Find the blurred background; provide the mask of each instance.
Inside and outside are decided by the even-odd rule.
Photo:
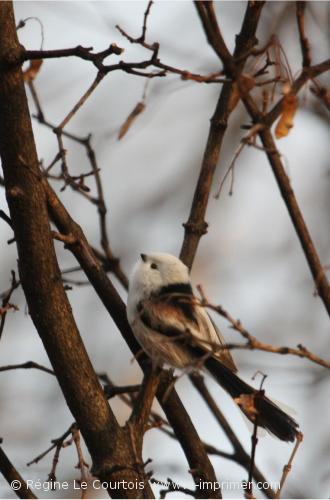
[[[69,124],[66,130],[81,136],[92,134],[108,210],[108,228],[112,251],[120,258],[124,272],[129,273],[140,252],[163,251],[178,255],[183,239],[182,223],[187,220],[205,146],[209,124],[220,90],[219,84],[200,84],[171,75],[152,79],[148,85],[145,109],[121,141],[117,139],[120,127],[144,93],[145,79],[115,71],[107,76]],[[218,166],[207,212],[208,234],[202,238],[192,272],[193,282],[202,284],[209,299],[225,308],[260,340],[277,346],[302,344],[319,356],[330,357],[329,319],[321,300],[313,295],[314,285],[300,245],[264,153],[252,148],[245,148],[236,163],[233,196],[228,196],[229,180],[224,186],[218,201],[214,196],[243,134],[240,126],[249,122],[242,106],[238,106],[231,119]],[[265,386],[271,396],[295,409],[297,419],[305,436],[282,496],[288,498],[323,498],[329,496],[329,376],[325,368],[295,357],[235,350],[233,354],[242,376],[249,382],[257,369],[268,375]],[[118,24],[132,36],[140,36],[146,2],[25,2],[15,2],[16,22],[32,17],[18,33],[21,42],[27,49],[41,49],[42,34],[39,20],[43,26],[44,50],[91,45],[97,52],[115,43],[126,50],[121,56],[111,56],[113,60],[137,61],[150,57],[145,49],[128,43],[114,27]],[[63,434],[73,421],[55,379],[51,376],[35,370],[18,370],[0,373],[1,433],[4,449],[25,479],[46,480],[52,464],[52,453],[30,468],[25,465],[50,445],[50,440]],[[297,198],[323,264],[330,265],[329,216],[330,212],[329,121],[325,111],[306,86],[300,93],[300,104],[291,133],[278,143]],[[193,3],[158,1],[152,8],[148,23],[147,42],[160,42],[160,57],[162,62],[193,72],[208,74],[219,70],[218,60],[208,45]],[[105,372],[119,385],[139,383],[141,372],[116,327],[91,287],[75,286],[68,293],[77,323],[96,371]],[[93,81],[97,72],[91,64],[78,58],[46,59],[34,83],[46,117],[54,126],[59,124]],[[49,366],[49,361],[29,316],[23,294],[19,288],[10,301],[18,305],[19,312],[9,312],[1,341],[0,366],[31,360]],[[262,14],[257,35],[261,45],[275,32],[287,54],[293,76],[297,76],[301,61],[294,2],[267,2]],[[179,445],[154,428],[145,436],[144,457],[153,459],[151,467],[157,479],[171,478],[187,488],[192,486],[187,463]],[[203,440],[225,451],[232,451],[225,436],[187,378],[182,376],[176,386]],[[306,12],[306,31],[311,43],[312,61],[316,64],[328,57],[329,2],[310,2]],[[269,481],[278,481],[293,447],[266,435],[257,446],[256,463]],[[95,207],[69,187],[59,195],[93,245],[99,247],[99,224]],[[226,43],[232,50],[244,13],[246,2],[216,2],[215,6]],[[207,378],[207,385],[247,450],[250,446],[250,434],[236,406],[211,378]],[[10,288],[10,269],[17,269],[15,245],[6,245],[12,234],[10,228],[0,220],[0,292]],[[51,130],[33,121],[39,159],[48,166],[58,151],[56,138]],[[56,477],[61,481],[78,478],[76,450],[72,446],[62,450]],[[247,478],[247,473],[239,466],[222,458],[210,457],[220,481],[239,481]],[[90,171],[84,148],[65,138],[71,175]],[[61,269],[77,265],[70,254],[55,242]],[[242,340],[220,317],[215,320],[230,343]],[[115,397],[110,403],[123,424],[130,411]],[[15,498],[14,493],[0,477],[0,497]],[[64,498],[66,491],[37,492],[40,497]],[[8,213],[4,190],[0,187],[0,206]],[[125,301],[126,293],[114,277],[114,282]],[[238,492],[223,491],[224,498],[234,498]],[[84,273],[75,273],[72,278],[84,281]],[[93,178],[85,180],[95,194]],[[36,110],[27,88],[32,114]],[[58,192],[63,184],[54,182]]]

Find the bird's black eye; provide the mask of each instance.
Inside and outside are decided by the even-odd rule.
[[[151,269],[158,269],[158,267],[156,263],[151,263],[151,267],[150,265]]]

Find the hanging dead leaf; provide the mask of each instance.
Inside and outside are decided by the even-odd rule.
[[[290,130],[293,126],[294,117],[298,107],[298,98],[292,94],[288,94],[283,97],[281,115],[275,129],[275,135],[277,139],[279,139],[288,135]]]
[[[9,303],[8,303],[2,307],[0,307],[0,316],[4,315],[11,309],[15,311],[18,311],[19,309],[17,305]]]
[[[253,422],[258,412],[255,406],[255,394],[241,394],[240,396],[234,399],[234,401],[238,404],[241,409],[248,417]]]
[[[31,60],[30,63],[29,67],[23,72],[23,78],[25,82],[33,81],[36,77],[38,73],[43,62],[43,60],[41,59],[34,59],[36,60]]]
[[[146,106],[144,102],[138,102],[135,107],[129,115],[125,121],[120,128],[118,136],[118,140],[122,139],[122,138],[128,131],[137,117],[145,110]]]

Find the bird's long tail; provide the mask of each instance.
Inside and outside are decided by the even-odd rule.
[[[266,429],[283,441],[294,441],[298,432],[298,423],[263,394],[254,398],[254,405],[257,412],[257,424]],[[243,394],[250,395],[254,394],[257,395],[258,391],[239,378],[237,375],[215,358],[208,358],[205,363],[205,367],[214,377],[219,384],[230,394],[233,399],[237,398]],[[248,409],[244,409],[244,405],[240,408],[252,422],[254,421],[253,414]]]

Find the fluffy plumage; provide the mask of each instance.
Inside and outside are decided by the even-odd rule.
[[[237,370],[229,350],[223,348],[225,342],[204,308],[193,294],[188,269],[179,259],[169,254],[156,253],[149,255],[141,254],[141,258],[134,268],[129,288],[127,312],[130,325],[139,343],[157,366],[168,364],[173,367],[194,369],[204,367],[212,374],[217,381],[234,399],[242,395],[256,395],[257,391],[235,375]],[[270,400],[266,397],[258,395],[253,401],[258,413],[258,425],[267,429],[284,441],[293,441],[297,433],[298,424]],[[252,422],[254,416],[243,404],[242,410]]]

